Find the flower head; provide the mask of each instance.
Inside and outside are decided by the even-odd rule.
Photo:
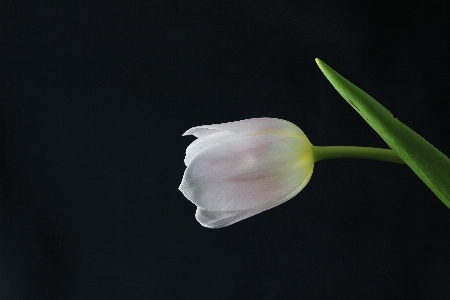
[[[285,120],[270,118],[255,118],[240,121],[218,124],[200,126],[189,129],[182,135],[193,135],[198,138],[188,146],[184,162],[187,167],[179,188],[186,198],[197,205],[196,218],[201,225],[212,228],[218,228],[230,225],[276,206],[290,199],[299,193],[309,181],[313,171],[314,162],[312,145],[303,132],[295,125]]]

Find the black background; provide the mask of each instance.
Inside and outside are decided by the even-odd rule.
[[[317,163],[311,181],[301,193],[283,205],[223,229],[213,230],[201,227],[194,218],[195,207],[177,189],[184,171],[184,150],[193,138],[180,136],[185,130],[197,125],[234,121],[254,117],[277,117],[299,125],[314,145],[352,145],[386,147],[383,141],[335,91],[313,61],[316,56],[381,102],[397,117],[445,153],[450,154],[449,104],[450,24],[448,1],[426,1],[422,6],[406,1],[74,1],[2,1],[0,7],[0,141],[0,299],[407,299],[446,299],[450,297],[450,212],[407,166],[380,162],[353,160],[336,160]]]

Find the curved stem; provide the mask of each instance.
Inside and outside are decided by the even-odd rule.
[[[368,159],[391,162],[396,163],[405,164],[403,160],[391,149],[385,149],[368,147],[346,146],[313,146],[313,150],[314,160],[317,161],[326,159],[345,158],[355,158]]]

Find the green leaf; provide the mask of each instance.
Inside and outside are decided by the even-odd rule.
[[[341,95],[366,121],[398,155],[434,193],[446,206],[450,208],[450,159],[415,132],[397,119],[393,117],[392,113],[385,108],[373,98],[343,77],[319,59],[315,60],[321,70],[334,87]]]

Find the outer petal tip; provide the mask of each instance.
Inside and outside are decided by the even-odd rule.
[[[227,212],[207,211],[200,208],[197,208],[195,216],[196,220],[204,227],[214,229],[225,227],[235,223],[245,218],[241,216],[242,212]]]
[[[183,179],[178,188],[183,194],[186,198],[192,202],[191,197],[192,199],[192,194],[191,190],[192,190],[186,182],[184,178]]]

